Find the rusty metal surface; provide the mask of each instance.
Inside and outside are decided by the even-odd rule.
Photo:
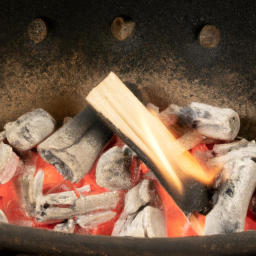
[[[192,101],[207,103],[221,107],[230,107],[238,112],[242,121],[241,136],[251,139],[256,137],[256,88],[255,84],[256,72],[256,28],[256,4],[255,0],[243,1],[212,1],[202,0],[198,1],[182,0],[164,1],[142,0],[118,1],[111,0],[87,1],[14,0],[0,2],[0,112],[0,129],[8,121],[13,120],[28,111],[40,107],[48,111],[60,122],[66,116],[73,116],[86,106],[84,98],[90,90],[106,77],[109,72],[114,71],[145,103],[152,102],[164,109],[170,102],[183,105]],[[110,27],[114,19],[121,15],[130,16],[136,23],[136,31],[132,37],[124,41],[117,40],[111,33]],[[221,40],[217,48],[205,49],[198,43],[197,36],[204,24],[213,24],[220,30]],[[27,27],[35,18],[42,18],[47,24],[49,30],[46,39],[38,44],[29,39]]]

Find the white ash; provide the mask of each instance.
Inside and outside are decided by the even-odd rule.
[[[30,179],[29,186],[29,196],[31,204],[36,204],[36,209],[35,209],[37,214],[43,210],[45,205],[70,205],[74,204],[77,198],[77,197],[74,191],[68,191],[57,193],[52,193],[45,195],[43,195],[42,190],[43,190],[44,172],[41,170],[39,170],[35,176]]]
[[[153,183],[149,180],[144,179],[137,185],[128,191],[128,192],[125,197],[125,204],[124,211],[128,214],[132,214],[138,211],[140,207],[144,206],[151,201],[152,198],[150,192],[150,184]]]
[[[113,192],[107,192],[96,195],[85,196],[83,197],[78,198],[75,202],[71,207],[75,211],[78,213],[75,215],[79,215],[97,210],[112,209],[114,209],[117,205],[120,199],[119,193],[115,191]]]
[[[128,191],[125,197],[125,203],[124,210],[115,224],[114,228],[112,232],[112,236],[120,236],[120,234],[124,233],[125,228],[135,217],[138,211],[144,206],[148,204],[153,201],[157,201],[157,199],[155,195],[150,190],[154,190],[153,183],[154,185],[154,181],[144,179],[137,185]]]
[[[246,157],[242,159],[236,159],[233,163],[232,174],[226,175],[229,176],[221,186],[219,191],[215,194],[213,199],[215,204],[213,208],[210,213],[206,217],[205,228],[204,230],[206,235],[221,234],[237,232],[242,232],[244,229],[245,219],[249,203],[255,188],[256,184],[256,166],[255,162],[250,159],[250,157]]]
[[[101,224],[111,220],[112,219],[116,216],[116,212],[112,211],[102,211],[104,212],[99,212],[86,214],[77,216],[76,220],[76,224],[83,228],[90,229],[96,227]]]
[[[27,216],[35,216],[36,198],[37,196],[33,194],[34,178],[33,176],[36,170],[36,165],[37,155],[33,157],[34,152],[29,152],[28,159],[28,161],[24,164],[23,169],[23,171],[14,182],[15,182],[15,186],[19,200],[24,209]]]
[[[37,209],[39,204],[40,205],[41,198],[43,197],[42,190],[43,190],[44,172],[41,170],[40,169],[32,180],[31,178],[31,187],[29,191],[30,193],[30,197],[31,201],[36,203],[36,207]]]
[[[197,131],[202,135],[206,137],[221,140],[225,140],[230,141],[234,139],[237,135],[240,127],[240,121],[239,117],[237,113],[231,109],[225,108],[219,108],[215,107],[205,104],[193,102],[184,107],[180,107],[176,105],[172,104],[163,112],[160,115],[164,116],[165,119],[167,119],[169,114],[171,120],[175,120],[174,116],[176,115],[179,123],[184,126],[188,127]]]
[[[0,141],[2,141],[6,139],[6,135],[5,131],[1,131],[3,132],[0,132]]]
[[[245,157],[249,157],[254,158],[256,157],[256,144],[252,142],[249,142],[245,140],[241,141],[227,144],[216,145],[215,144],[212,150],[212,154],[217,156],[208,161],[208,166],[211,167],[217,166],[221,166],[231,161],[236,161],[237,159],[241,159]]]
[[[246,139],[242,139],[242,140],[230,143],[220,144],[215,144],[212,151],[213,151],[216,156],[219,156],[224,155],[230,152],[235,150],[239,150],[241,148],[247,147],[251,145],[251,146],[256,145],[252,142],[248,142]]]
[[[126,222],[128,221],[129,217],[129,216],[124,210],[119,217],[119,218],[116,222],[115,224],[111,235],[114,236],[120,236],[120,235],[125,228]]]
[[[122,149],[116,146],[110,149],[103,154],[100,158],[97,164],[96,171],[96,181],[99,186],[106,188],[110,190],[126,190],[131,188],[132,186],[131,174],[130,172],[132,161],[134,154],[132,150],[128,146],[124,146]]]
[[[12,149],[9,145],[5,144],[1,141],[0,144],[0,184],[4,184],[6,183],[13,177],[18,166],[19,160],[18,156],[14,153]]]
[[[0,212],[0,222],[8,224],[9,223],[7,218],[5,214],[1,209]]]
[[[37,222],[42,222],[51,220],[55,220],[72,218],[76,216],[81,215],[98,210],[106,210],[115,209],[120,199],[119,194],[116,192],[106,192],[101,194],[95,195],[86,196],[78,198],[77,198],[74,204],[68,208],[53,207],[49,207],[45,209],[42,209],[37,215]]]
[[[90,192],[91,190],[90,185],[85,185],[79,188],[76,188],[77,192],[81,195],[82,195],[82,193],[86,192]]]
[[[117,227],[119,228],[118,233],[116,233],[117,229],[113,230],[112,235],[113,236],[126,236],[127,232],[127,231],[131,225],[132,221],[134,220],[138,213],[135,213],[131,215],[128,215],[124,212],[123,212],[118,221],[116,225],[115,224],[116,229]]]
[[[75,228],[75,223],[73,219],[70,219],[66,222],[58,224],[54,227],[54,231],[66,233],[73,233]]]
[[[142,237],[148,237],[152,238],[157,237],[167,237],[167,233],[165,217],[163,211],[151,206],[146,206],[143,210],[138,213],[134,219],[131,218],[128,220],[129,224],[125,226],[125,230],[119,235],[121,236]]]
[[[4,128],[7,139],[11,146],[21,151],[25,151],[31,149],[45,139],[54,131],[55,125],[55,121],[51,115],[42,109],[37,109],[33,111],[21,116],[14,122],[7,123]]]
[[[55,193],[44,195],[41,200],[42,200],[43,204],[56,205],[70,205],[74,204],[77,198],[77,197],[74,191],[65,191],[63,192]]]

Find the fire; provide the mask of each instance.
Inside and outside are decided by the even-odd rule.
[[[192,177],[206,184],[210,184],[215,174],[208,174],[193,157],[189,152],[182,149],[182,145],[176,144],[176,138],[168,129],[160,119],[148,111],[147,109],[123,83],[115,74],[111,72],[108,77],[92,90],[86,98],[87,102],[111,124],[127,141],[125,141],[129,146],[134,145],[142,155],[147,156],[159,171],[164,180],[171,184],[181,193],[183,188],[182,184],[186,178]],[[180,151],[184,153],[179,154]]]
[[[147,122],[142,114],[140,117],[140,125],[144,139],[143,140],[147,145],[151,152],[150,157],[161,173],[164,177],[166,179],[173,184],[178,190],[181,194],[183,188],[182,184],[184,180],[191,177],[196,179],[205,184],[210,184],[213,180],[216,174],[215,172],[207,172],[189,152],[177,141],[175,137],[165,126],[161,120],[152,108],[149,112],[155,122]]]

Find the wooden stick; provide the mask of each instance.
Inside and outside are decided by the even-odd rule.
[[[203,179],[209,181],[201,167],[188,151],[174,157],[170,152],[174,152],[173,143],[176,139],[165,126],[160,119],[150,113],[144,106],[121,81],[114,73],[110,73],[108,77],[92,90],[86,98],[87,102],[97,111],[99,115],[105,122],[139,157],[154,173],[158,179],[184,212],[200,211],[208,205],[207,195],[205,186],[185,174],[190,170],[195,170],[199,173],[198,177]],[[186,189],[183,185],[188,179],[189,185]],[[200,200],[194,200],[195,198],[200,198]]]

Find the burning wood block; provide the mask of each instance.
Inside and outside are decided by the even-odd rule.
[[[105,146],[112,137],[112,133],[105,124],[101,121],[99,119],[91,108],[88,107],[77,115],[46,140],[38,146],[38,150],[42,158],[47,162],[55,166],[58,171],[62,174],[64,178],[72,182],[72,183],[80,181],[91,169],[95,161]]]
[[[152,238],[157,237],[167,237],[166,223],[164,215],[164,213],[158,209],[151,206],[147,206],[141,211],[140,211],[132,221],[130,221],[129,225],[126,225],[125,230],[119,235],[122,236],[143,237],[148,237]]]
[[[5,144],[2,142],[0,142],[0,184],[4,184],[8,182],[13,176],[14,175],[18,165],[19,161],[19,157],[13,152],[11,147],[10,146]]]
[[[99,186],[106,188],[110,190],[126,190],[131,188],[132,186],[131,173],[130,173],[132,161],[134,154],[130,148],[126,146],[122,148],[115,146],[110,149],[101,156],[97,164],[96,171],[96,181]]]
[[[112,219],[116,216],[116,212],[112,211],[103,211],[103,212],[84,214],[86,215],[80,215],[76,217],[76,224],[78,224],[83,228],[91,229],[92,228],[96,227],[101,224],[111,220]]]
[[[50,135],[54,131],[55,125],[55,121],[51,115],[42,109],[37,109],[33,111],[21,116],[14,122],[7,123],[4,128],[6,137],[11,146],[21,151],[25,151],[30,149],[34,147]]]
[[[37,216],[37,222],[42,222],[52,220],[60,220],[65,219],[72,218],[76,216],[85,214],[93,211],[100,210],[105,210],[114,209],[117,205],[120,199],[119,194],[116,192],[108,192],[97,195],[93,195],[77,198],[74,204],[68,208],[50,207],[42,210]]]
[[[90,92],[86,99],[89,104],[94,108],[105,122],[137,155],[154,173],[158,179],[168,192],[174,199],[178,205],[184,212],[203,211],[209,207],[208,198],[208,189],[201,182],[208,184],[212,182],[214,175],[208,175],[188,151],[179,155],[171,154],[176,151],[173,143],[176,139],[170,132],[159,118],[150,113],[114,73],[110,73],[108,77]],[[191,180],[195,185],[184,185]],[[200,181],[195,181],[195,178]]]
[[[240,121],[239,117],[237,113],[231,109],[225,108],[219,108],[215,107],[205,104],[194,102],[185,107],[180,107],[176,105],[172,104],[164,111],[160,114],[163,120],[168,120],[168,115],[170,119],[169,125],[173,124],[177,120],[180,124],[196,130],[202,135],[206,137],[211,138],[230,141],[234,139],[237,135],[239,131],[240,127]]]
[[[1,209],[0,211],[0,222],[7,223],[8,224],[9,223],[7,218],[5,214]]]
[[[240,232],[244,230],[245,219],[248,208],[249,203],[256,186],[256,166],[255,162],[250,159],[250,157],[246,157],[248,158],[238,159],[232,162],[232,174],[228,173],[229,178],[221,185],[220,189],[214,197],[214,202],[216,203],[210,213],[206,217],[205,228],[204,230],[206,235],[221,234]],[[224,165],[224,172],[226,171]]]
[[[58,224],[54,227],[54,231],[66,233],[73,233],[75,228],[75,223],[73,219],[70,219],[66,222]]]

